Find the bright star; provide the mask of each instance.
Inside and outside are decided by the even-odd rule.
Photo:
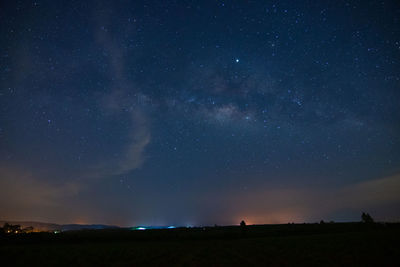
[[[238,57],[235,61],[237,64],[239,61]]]

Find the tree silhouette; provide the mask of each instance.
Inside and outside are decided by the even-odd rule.
[[[363,212],[361,216],[363,224],[364,223],[374,223],[374,221],[372,217],[367,213]]]
[[[243,234],[246,230],[246,224],[244,220],[243,219],[240,223],[240,227]]]

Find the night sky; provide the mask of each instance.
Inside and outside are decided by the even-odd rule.
[[[62,223],[102,223],[118,225],[211,225],[237,224],[243,219],[249,224],[328,221],[359,221],[364,210],[377,220],[400,220],[400,1],[118,1],[0,1],[0,219],[40,221]]]

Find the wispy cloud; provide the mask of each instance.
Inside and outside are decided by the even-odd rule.
[[[129,134],[130,136],[130,143],[126,146],[127,148],[123,157],[120,161],[114,173],[116,175],[125,173],[140,167],[143,163],[145,159],[144,154],[145,147],[150,143],[151,135],[146,117],[141,113],[141,112],[137,111],[132,113],[132,121],[134,122],[134,126]]]
[[[128,117],[131,126],[128,131],[129,141],[124,147],[125,148],[118,162],[113,166],[108,166],[108,164],[100,164],[107,165],[99,168],[103,170],[97,172],[96,175],[101,176],[118,175],[126,173],[140,167],[143,163],[145,159],[144,155],[144,150],[151,140],[151,134],[149,121],[144,108],[150,100],[146,95],[142,93],[132,80],[129,79],[127,75],[124,50],[112,36],[107,27],[107,23],[111,18],[99,13],[97,14],[99,23],[95,32],[95,39],[98,43],[106,52],[111,66],[108,75],[111,81],[110,93],[103,98],[102,105],[104,109],[115,114],[129,113]]]
[[[339,202],[342,204],[346,204],[350,207],[359,208],[365,207],[366,208],[376,208],[387,204],[400,203],[400,173],[392,176],[387,177],[358,183],[348,186],[340,190],[339,194],[340,198]]]

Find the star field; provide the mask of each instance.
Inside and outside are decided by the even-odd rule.
[[[399,220],[400,155],[400,5],[395,1],[326,1],[322,2],[258,1],[5,1],[0,9],[0,198],[0,215],[13,220],[34,220],[67,223],[104,223],[122,225],[171,225],[236,224],[243,219],[250,223],[279,223],[327,220],[343,221],[358,220],[362,211],[367,211],[380,220]]]

